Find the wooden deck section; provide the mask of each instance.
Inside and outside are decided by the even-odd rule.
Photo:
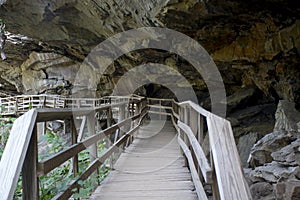
[[[47,174],[68,160],[73,159],[73,173],[76,179],[69,184],[65,190],[57,193],[53,199],[69,200],[80,187],[80,181],[84,181],[93,174],[97,173],[97,169],[105,163],[113,164],[113,157],[126,146],[125,150],[117,160],[108,176],[89,199],[129,200],[134,199],[152,200],[159,199],[177,199],[252,200],[250,190],[244,177],[230,122],[204,109],[191,101],[177,102],[172,99],[160,99],[132,96],[111,96],[98,99],[65,99],[61,102],[62,97],[36,96],[5,98],[0,98],[1,112],[7,113],[11,111],[18,114],[27,113],[15,121],[0,162],[0,200],[12,200],[20,173],[22,169],[23,200],[35,200],[40,199],[38,182],[40,176]],[[65,134],[71,134],[73,145],[43,160],[38,161],[37,128],[37,123],[50,121],[63,119],[69,127],[65,129]],[[80,162],[77,155],[85,149],[89,150],[91,163],[79,173],[78,166]],[[105,130],[99,129],[99,116],[105,116],[108,126]],[[109,146],[101,155],[97,155],[97,143],[108,144]],[[147,116],[161,118],[166,115],[172,121],[157,120],[145,121]],[[104,142],[103,138],[115,136],[114,143]],[[204,184],[212,188],[208,198],[204,190]],[[207,136],[209,141],[209,146],[203,149],[203,144]],[[79,130],[75,125],[75,120],[86,119],[81,121]],[[83,140],[81,136],[87,134],[91,135]],[[16,145],[17,140],[21,141],[22,145]],[[118,121],[112,120],[113,116]],[[26,129],[20,129],[21,125]]]
[[[191,175],[187,167],[184,167],[184,159],[180,151],[180,147],[177,141],[177,134],[171,122],[156,121],[152,120],[150,124],[146,124],[141,127],[133,143],[121,155],[114,166],[114,170],[111,171],[105,180],[96,190],[90,199],[96,200],[101,199],[106,200],[121,200],[137,199],[150,200],[166,199],[170,200],[175,199],[180,199],[191,200],[198,199],[193,182],[192,183]]]

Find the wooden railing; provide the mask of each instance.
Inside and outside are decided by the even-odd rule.
[[[115,96],[108,96],[100,98],[77,98],[63,97],[56,95],[19,95],[17,96],[0,98],[0,115],[20,115],[34,108],[74,108],[99,107],[100,105],[123,101],[129,98],[128,96],[121,97]]]
[[[133,139],[133,134],[138,128],[143,118],[148,112],[157,115],[161,120],[163,115],[171,119],[178,132],[178,142],[185,157],[185,164],[189,167],[198,197],[202,200],[208,199],[203,188],[203,183],[212,185],[213,199],[232,200],[247,200],[251,199],[248,185],[244,178],[243,172],[231,128],[230,122],[204,109],[198,105],[190,101],[178,103],[171,99],[161,99],[133,97],[108,97],[97,100],[93,99],[73,99],[69,102],[64,103],[74,108],[48,109],[31,109],[15,121],[7,144],[0,163],[0,200],[12,199],[20,173],[22,170],[23,192],[23,199],[34,200],[39,198],[38,183],[39,177],[48,173],[62,164],[71,159],[73,164],[73,173],[77,178],[69,184],[66,190],[57,194],[53,199],[68,199],[73,193],[75,189],[80,187],[79,181],[87,179],[91,174],[96,173],[99,166],[109,159],[119,147],[130,144]],[[69,120],[72,145],[64,150],[42,161],[38,161],[37,128],[37,123],[53,120]],[[90,164],[79,176],[78,165],[78,154],[86,149],[90,150]],[[97,156],[97,142],[114,133],[115,138],[111,145],[101,156]],[[108,128],[104,130],[98,130],[95,117],[105,110]],[[118,118],[118,123],[112,124],[113,110]],[[74,122],[81,118],[81,125],[78,132]],[[89,136],[85,139],[81,136],[85,134]],[[85,124],[89,130],[85,133]]]
[[[156,114],[161,118],[162,115],[169,116],[178,132],[178,142],[186,159],[186,165],[189,167],[196,190],[199,199],[203,200],[208,199],[203,188],[203,183],[212,185],[213,195],[214,200],[248,200],[252,199],[249,188],[244,176],[242,167],[236,146],[230,122],[204,109],[198,105],[190,101],[178,103],[172,99],[162,99],[148,98],[149,113]],[[205,145],[208,138],[209,142]]]
[[[111,97],[104,98],[99,101],[100,106],[84,108],[81,106],[77,108],[45,109],[41,108],[39,109],[33,108],[17,119],[14,124],[0,162],[0,199],[5,200],[12,199],[16,188],[20,173],[22,170],[23,199],[28,200],[35,200],[39,199],[39,177],[48,173],[62,164],[71,159],[73,166],[73,171],[75,179],[68,185],[67,189],[57,194],[53,199],[67,199],[73,194],[75,189],[80,187],[79,181],[85,180],[92,174],[97,173],[99,167],[109,159],[118,148],[131,143],[133,139],[133,134],[138,128],[147,112],[147,103],[145,98],[131,97]],[[37,123],[54,120],[69,120],[70,128],[70,133],[72,136],[72,145],[60,152],[42,161],[38,161],[38,147],[37,142],[38,138],[37,131]],[[90,153],[90,163],[88,167],[79,174],[78,163],[78,154],[87,148]],[[85,122],[88,128],[87,138],[83,140],[78,140],[79,135],[83,133],[78,133],[74,123],[77,118],[86,118]],[[97,142],[101,141],[112,134],[115,134],[115,140],[105,151],[101,156],[97,156]],[[104,130],[99,130],[96,124],[95,117],[97,113],[107,111],[107,121],[108,127]],[[117,109],[119,119],[117,123],[112,124],[112,110]],[[90,100],[77,99],[82,106],[82,101],[87,102]],[[103,100],[109,103],[103,104]]]

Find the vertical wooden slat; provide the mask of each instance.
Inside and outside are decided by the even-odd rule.
[[[162,118],[162,113],[161,115],[162,109],[161,110],[162,102],[163,101],[159,100],[159,107],[160,105],[159,112],[160,113],[159,116],[160,121]]]
[[[23,195],[23,199],[26,200],[38,200],[39,198],[39,188],[38,184],[37,167],[38,158],[37,141],[37,127],[35,126],[33,133],[31,137],[29,145],[24,162],[22,170],[22,179]]]
[[[125,111],[126,113],[125,108],[125,103],[123,106],[122,104],[119,108],[119,114],[118,118],[119,116],[118,122],[120,122],[125,119]],[[120,128],[119,136],[122,137],[124,133],[124,127],[123,129],[121,128]],[[123,143],[121,148],[124,149],[125,145]]]
[[[77,142],[77,136],[78,138],[77,130],[75,124],[74,118],[72,118],[71,121],[71,128],[72,132],[71,130],[72,138],[72,144],[76,144]],[[78,155],[74,156],[72,161],[73,163],[73,171],[75,177],[79,172],[78,161]]]
[[[204,139],[204,118],[200,113],[198,116],[198,140],[200,144],[202,144]]]
[[[185,106],[181,107],[180,108],[180,121],[185,122],[187,117],[186,118],[187,114],[187,111]],[[180,130],[180,138],[181,136],[183,140],[186,145],[187,136],[183,133],[182,134],[180,129],[179,132]],[[185,165],[183,166],[188,166],[188,161],[186,156],[182,150],[182,153],[185,159]]]
[[[88,136],[91,136],[95,134],[95,123],[94,112],[93,112],[87,116],[87,122],[88,132]],[[95,160],[97,157],[97,144],[94,144],[89,147],[88,147],[90,155],[90,160],[91,162]]]
[[[210,154],[210,158],[211,166],[213,172],[212,177],[212,182],[211,186],[212,186],[213,199],[216,200],[220,200],[220,195],[219,191],[218,184],[216,176],[214,163],[213,160],[213,156],[214,155]]]
[[[198,113],[192,108],[190,108],[190,114],[189,112],[190,120],[190,127],[193,133],[193,135],[197,136],[198,132]],[[199,170],[200,169],[199,167],[199,163],[197,161],[195,154],[195,153],[191,148],[191,153],[194,160],[195,166],[198,172],[198,174],[201,174]]]
[[[112,124],[112,111],[111,107],[107,109],[107,127],[110,127]],[[113,154],[109,157],[110,163],[110,168],[113,169],[113,159],[114,155]],[[107,143],[108,145],[109,143],[109,147],[112,142],[111,139],[111,137],[106,139],[108,140]],[[110,104],[111,102],[111,97],[110,99]]]

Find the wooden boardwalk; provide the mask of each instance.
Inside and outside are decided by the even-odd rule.
[[[177,137],[176,132],[171,122],[155,121],[152,120],[150,124],[141,127],[133,143],[121,155],[114,166],[114,170],[111,171],[101,186],[98,187],[90,199],[117,200],[141,199],[146,200],[150,200],[166,199],[170,200],[175,199],[180,199],[191,200],[198,199],[191,177],[191,175],[187,167],[184,167],[184,159],[180,151],[180,147],[177,141]]]
[[[127,147],[116,162],[108,176],[92,195],[90,199],[128,200],[135,199],[151,200],[162,199],[240,200],[252,200],[251,194],[243,173],[230,122],[204,109],[191,101],[180,102],[170,99],[158,99],[133,96],[120,97],[114,96],[97,99],[70,99],[48,96],[35,96],[7,98],[0,98],[1,112],[7,113],[11,111],[16,114],[26,113],[15,121],[0,162],[0,200],[12,200],[22,170],[23,200],[35,200],[40,199],[39,178],[47,174],[69,160],[73,160],[73,173],[76,178],[62,191],[57,193],[53,199],[70,199],[80,187],[80,182],[84,181],[93,174],[97,173],[97,169],[104,164],[110,162],[115,155],[125,146]],[[37,124],[55,120],[64,120],[69,127],[63,130],[72,137],[72,145],[63,150],[43,160],[38,160],[37,129]],[[90,164],[82,170],[78,168],[80,161],[77,154],[87,149],[90,154]],[[108,126],[105,130],[99,129],[99,116],[105,116]],[[97,155],[97,143],[109,144],[109,146],[101,155]],[[161,118],[166,115],[173,122],[162,120],[155,120],[147,121],[147,116],[152,118],[152,115]],[[209,140],[209,151],[204,151],[202,146],[206,136]],[[116,140],[112,143],[104,143],[104,139],[114,135]],[[212,188],[208,196],[204,190],[204,184]],[[75,122],[81,119],[80,128],[77,128]],[[82,140],[83,135],[89,136]]]

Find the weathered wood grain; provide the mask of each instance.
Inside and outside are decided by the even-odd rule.
[[[241,164],[236,146],[233,135],[231,127],[230,122],[211,113],[208,116],[207,121],[210,139],[210,143],[211,149],[213,156],[215,171],[217,179],[220,196],[222,200],[241,200],[239,199],[247,200],[252,199],[249,189],[242,170]]]
[[[110,172],[108,176],[101,186],[94,192],[90,199],[116,200],[127,199],[147,199],[151,200],[166,199],[178,199],[197,200],[197,194],[193,191],[194,185],[191,179],[191,175],[188,169],[184,167],[184,163],[183,158],[180,154],[180,148],[177,142],[176,132],[170,122],[160,131],[156,134],[153,134],[154,127],[160,127],[161,120],[149,125],[142,126],[139,130],[139,135],[120,157],[114,167],[114,170]],[[147,137],[147,135],[155,135],[151,137]]]
[[[194,152],[198,163],[200,166],[202,174],[204,178],[207,183],[212,183],[212,170],[204,153],[200,145],[192,131],[190,127],[180,121],[178,121],[178,125],[183,131],[187,136]]]
[[[18,179],[20,174],[30,141],[33,131],[35,122],[37,116],[37,112],[33,109],[28,112],[19,118],[15,121],[11,131],[10,136],[8,140],[0,162],[0,200],[9,200],[13,198],[13,195],[16,188]]]
[[[188,147],[183,140],[179,137],[178,138],[178,142],[180,145],[183,151],[187,158],[193,181],[193,182],[195,186],[198,197],[198,199],[204,200],[208,200],[208,199],[205,192],[196,169],[195,165],[193,161],[192,155]]]

